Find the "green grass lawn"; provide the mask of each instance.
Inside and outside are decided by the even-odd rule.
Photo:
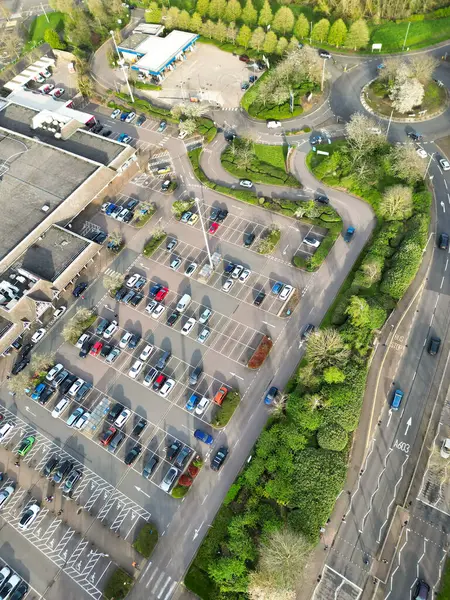
[[[405,48],[415,49],[432,45],[449,38],[450,26],[450,17],[445,17],[440,19],[411,22],[406,43]],[[392,22],[376,26],[372,26],[370,44],[377,43],[383,43],[382,52],[398,52],[402,50],[404,40],[408,27],[408,23],[396,23]]]
[[[255,144],[254,147],[257,158],[261,161],[270,164],[283,170],[285,169],[288,146],[271,146],[263,144]]]
[[[64,14],[60,12],[47,12],[49,23],[45,15],[40,15],[36,17],[30,25],[29,34],[29,42],[38,42],[44,40],[44,33],[46,29],[54,29],[59,32],[64,29]]]
[[[377,112],[386,116],[390,116],[392,109],[391,101],[388,95],[389,91],[388,86],[376,79],[368,88],[366,98],[367,102],[371,108]],[[439,111],[446,101],[446,93],[445,88],[438,86],[433,80],[425,86],[425,93],[420,110],[426,110],[429,116],[438,111]],[[393,118],[403,118],[405,115],[394,110]]]
[[[447,558],[445,565],[444,572],[441,581],[439,592],[439,598],[445,600],[450,598],[450,559]]]

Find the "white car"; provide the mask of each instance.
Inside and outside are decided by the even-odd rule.
[[[90,339],[90,335],[86,333],[83,333],[78,340],[75,345],[76,348],[81,349],[84,343]]]
[[[77,393],[81,387],[85,382],[82,378],[78,378],[73,384],[69,390],[68,393],[69,396],[75,397]]]
[[[123,208],[118,215],[117,214],[116,220],[120,222],[123,222],[125,218],[130,212],[127,208]]]
[[[173,270],[178,270],[178,269],[181,264],[181,258],[177,257],[176,257],[171,261],[170,266],[170,268]]]
[[[152,314],[158,305],[158,302],[155,300],[151,300],[146,307],[145,310],[148,314]]]
[[[125,120],[126,123],[131,123],[135,118],[136,117],[136,113],[132,111],[127,116]]]
[[[206,324],[210,318],[212,314],[212,310],[208,308],[205,308],[203,312],[200,314],[199,321],[200,324]]]
[[[38,73],[38,74],[34,76],[34,81],[38,82],[39,83],[44,83],[45,81],[45,79],[42,74]]]
[[[198,342],[203,344],[209,337],[210,335],[210,330],[206,328],[204,328],[200,333],[197,338],[197,340]]]
[[[46,329],[44,328],[40,328],[35,332],[31,338],[31,342],[35,344],[36,343],[37,343],[44,337],[46,333]]]
[[[4,506],[8,501],[14,493],[15,489],[12,485],[11,485],[2,489],[0,493],[0,508],[3,508]]]
[[[139,357],[140,360],[144,361],[148,359],[152,353],[154,349],[154,346],[148,343],[142,351]]]
[[[140,277],[140,275],[136,273],[129,277],[129,278],[126,283],[126,287],[131,288],[133,288],[135,284],[136,284]]]
[[[184,335],[188,335],[196,324],[196,322],[195,318],[192,317],[188,319],[181,330],[181,334]]]
[[[303,241],[304,244],[308,246],[316,248],[319,247],[320,243],[320,241],[313,237],[305,237]]]
[[[238,279],[244,269],[245,268],[241,265],[236,265],[231,273],[231,277],[234,279]]]
[[[152,318],[157,319],[161,316],[166,309],[165,305],[159,304],[154,310],[151,314]]]
[[[233,279],[228,278],[224,283],[222,286],[222,290],[227,293],[229,292],[234,283]]]
[[[242,179],[239,181],[239,185],[242,187],[249,188],[253,187],[253,184],[251,180],[246,179]]]
[[[1,426],[0,431],[0,442],[2,442],[5,438],[15,426],[15,424],[11,422],[8,422]]]
[[[67,310],[67,306],[63,305],[55,310],[53,314],[53,319],[57,319],[63,315],[66,311]]]
[[[202,397],[195,409],[195,414],[200,415],[202,415],[205,411],[210,401],[207,397]]]
[[[103,338],[107,340],[111,338],[117,330],[118,328],[118,322],[115,320],[113,320],[103,333]]]
[[[159,395],[164,398],[168,396],[168,395],[175,385],[175,380],[168,378],[161,388],[160,392],[159,390]]]
[[[276,120],[270,120],[268,121],[267,122],[267,128],[277,128],[281,127],[281,122]]]
[[[69,403],[69,400],[65,397],[64,396],[57,404],[54,408],[51,414],[53,418],[57,418],[62,414]]]
[[[40,76],[41,75],[46,79],[51,77],[51,73],[48,69],[44,69],[40,72]]]
[[[123,427],[130,417],[132,413],[131,414],[131,410],[124,408],[114,422],[114,426],[119,427],[117,428]]]
[[[247,268],[245,268],[242,272],[239,277],[239,281],[243,283],[244,282],[248,279],[251,274],[251,270]]]
[[[450,170],[450,165],[449,161],[443,158],[439,159],[439,161],[441,168],[445,171],[446,171]]]
[[[48,94],[54,89],[55,85],[50,83],[46,83],[44,84],[38,88],[41,93],[44,94]]]
[[[38,504],[32,504],[24,511],[18,525],[19,528],[26,531],[35,520],[41,509]]]
[[[50,92],[50,95],[56,98],[60,98],[65,92],[65,89],[60,87],[58,88],[56,88]]]
[[[191,277],[194,274],[198,267],[198,264],[194,262],[191,262],[186,269],[184,273],[187,277]]]
[[[444,439],[442,444],[440,454],[442,458],[447,459],[450,457],[450,438],[445,438],[447,439]]]
[[[64,369],[64,366],[60,363],[58,363],[48,372],[46,376],[46,380],[50,382],[54,381],[55,377]]]
[[[427,158],[427,153],[421,146],[417,146],[416,149],[417,154],[422,158]]]
[[[119,343],[119,347],[122,349],[124,349],[127,347],[128,343],[132,336],[132,333],[128,332],[125,332],[121,339]]]
[[[284,285],[284,286],[281,292],[278,297],[278,299],[284,301],[288,300],[292,293],[294,289],[291,285]]]
[[[180,132],[178,136],[179,139],[183,140],[187,135],[187,131],[180,131]]]
[[[143,362],[140,360],[136,360],[133,364],[128,373],[130,377],[134,379],[138,376],[141,371],[143,366]]]
[[[163,480],[160,484],[160,488],[165,492],[169,492],[171,488],[179,474],[179,470],[175,467],[171,467],[166,474]]]
[[[110,115],[112,119],[116,119],[121,113],[120,109],[114,109],[114,111]]]

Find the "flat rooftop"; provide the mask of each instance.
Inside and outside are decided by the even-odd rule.
[[[136,52],[144,55],[132,66],[147,70],[154,74],[158,74],[180,54],[200,37],[194,33],[174,30],[165,38],[150,36],[140,45],[136,48]]]
[[[52,226],[31,246],[27,250],[13,266],[14,269],[21,268],[49,282],[54,282],[76,259],[89,245],[89,241],[65,229],[58,226]]]
[[[36,142],[32,139],[23,139],[11,133],[0,130],[0,260],[4,258],[11,250],[68,197],[97,169],[96,165]],[[42,210],[45,205],[49,207],[47,211]]]
[[[2,316],[0,316],[0,338],[4,336],[7,332],[13,325],[13,323],[7,319]]]
[[[122,41],[118,46],[120,49],[127,50],[134,50],[148,38],[148,35],[142,32],[133,32],[133,34],[127,38]]]
[[[83,158],[94,161],[105,166],[109,165],[124,149],[123,145],[103,137],[81,129],[77,130],[66,140],[55,138],[53,134],[41,128],[33,129],[30,127],[33,118],[40,112],[34,109],[10,102],[0,112],[0,126],[27,136],[32,138],[36,136],[40,140],[56,148],[59,148]]]

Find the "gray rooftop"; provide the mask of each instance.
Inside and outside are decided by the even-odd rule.
[[[21,267],[26,270],[49,282],[54,282],[67,268],[89,245],[89,241],[76,235],[69,231],[58,226],[52,226],[31,246],[28,249],[14,265],[14,269]]]
[[[7,331],[13,326],[13,323],[7,319],[2,316],[0,316],[0,338],[4,336]]]
[[[0,259],[4,258],[11,250],[68,197],[97,169],[96,165],[38,143],[30,139],[23,139],[0,130]],[[45,212],[41,209],[45,206],[50,208]]]
[[[126,49],[135,50],[137,46],[139,46],[142,42],[146,40],[149,35],[144,33],[139,32],[135,32],[130,36],[122,41],[117,45],[122,49]]]
[[[30,126],[32,119],[39,111],[10,102],[3,110],[0,110],[0,126],[27,136],[36,137],[40,140],[56,148],[60,148],[79,156],[106,166],[110,164],[124,149],[122,145],[101,136],[93,134],[83,129],[78,130],[65,140],[56,138],[48,131],[41,129],[32,130]]]

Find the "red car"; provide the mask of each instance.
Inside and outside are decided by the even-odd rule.
[[[219,223],[215,222],[213,222],[210,227],[209,229],[209,233],[212,234],[214,234],[217,230],[219,227]]]
[[[98,356],[100,353],[103,346],[103,343],[99,341],[93,345],[93,346],[90,351],[90,355],[94,356]]]
[[[108,430],[102,433],[99,440],[102,445],[107,446],[110,442],[112,438],[118,430],[113,426],[110,426]]]
[[[228,393],[228,388],[224,385],[220,387],[220,388],[213,398],[213,402],[219,405],[219,406],[222,405],[223,401],[227,395]]]
[[[169,291],[170,290],[166,287],[162,287],[157,293],[155,296],[155,300],[159,302],[163,300],[167,295]]]

